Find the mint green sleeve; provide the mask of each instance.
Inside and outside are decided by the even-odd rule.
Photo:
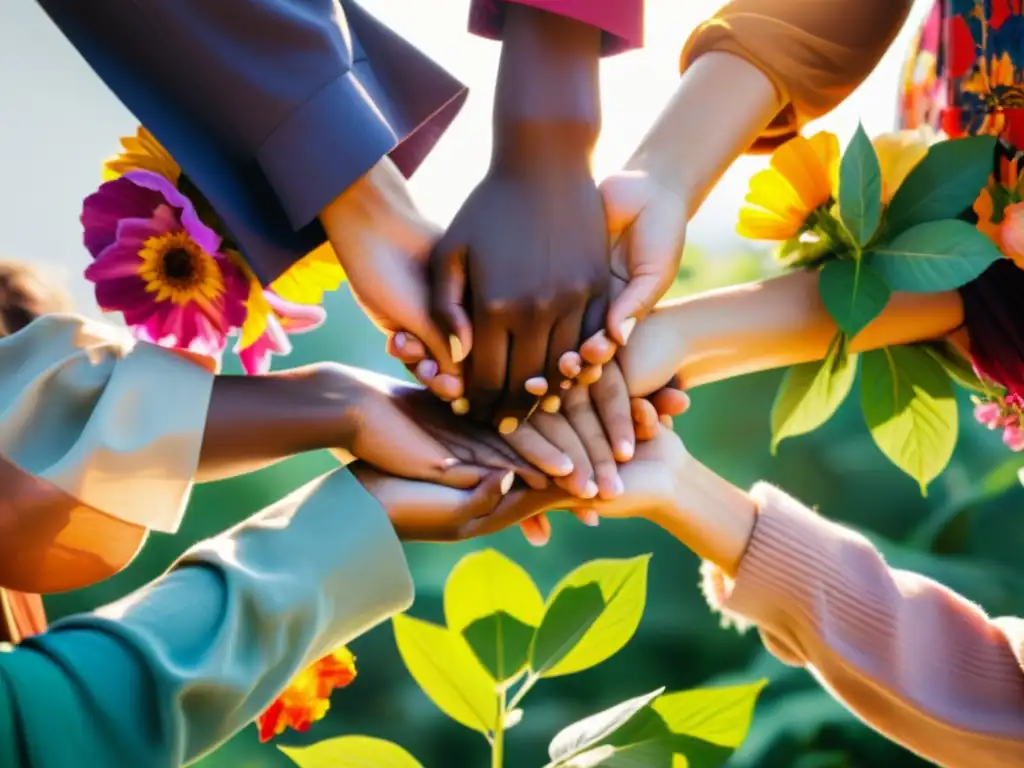
[[[94,612],[58,621],[46,633],[0,653],[0,766],[7,768],[65,768],[75,766],[177,767],[198,760],[255,718],[301,668],[409,606],[414,592],[401,545],[385,513],[347,470],[338,469],[313,482],[234,529],[192,548],[166,575],[120,601]]]

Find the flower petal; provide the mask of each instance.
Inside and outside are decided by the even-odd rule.
[[[80,219],[83,229],[83,242],[88,251],[95,257],[115,240],[118,223],[125,218],[149,219],[155,210],[164,200],[158,192],[140,187],[130,181],[118,179],[103,184],[92,194],[85,198]]]
[[[122,177],[141,187],[159,192],[170,205],[180,210],[180,220],[185,229],[195,242],[207,252],[212,254],[220,251],[221,239],[214,231],[202,223],[192,202],[176,188],[174,184],[161,175],[148,171],[132,171]]]

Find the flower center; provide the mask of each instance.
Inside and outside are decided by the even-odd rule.
[[[218,299],[225,289],[223,277],[215,259],[207,253],[184,231],[179,231],[152,237],[145,241],[138,255],[142,261],[139,271],[140,276],[146,283],[146,292],[155,293],[157,301],[169,301],[182,305],[194,302],[205,303]]]

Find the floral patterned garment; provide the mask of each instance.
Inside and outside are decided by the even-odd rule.
[[[929,126],[953,138],[969,135],[992,135],[1001,138],[994,158],[992,182],[975,204],[972,219],[999,245],[1008,258],[995,263],[977,279],[960,288],[973,361],[978,372],[1006,388],[1008,396],[1024,399],[1024,266],[1024,140],[1024,0],[939,0],[920,29],[905,67],[899,107],[899,127],[913,129]],[[1024,421],[1024,406],[1017,415]]]

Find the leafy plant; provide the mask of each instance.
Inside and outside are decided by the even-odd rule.
[[[646,602],[648,556],[619,560],[593,560],[570,572],[545,600],[525,569],[492,549],[466,555],[452,570],[444,589],[445,626],[402,615],[392,620],[396,641],[405,666],[427,697],[451,719],[481,734],[489,745],[492,768],[503,766],[506,733],[524,717],[523,699],[543,679],[576,673],[596,666],[624,648],[638,628]],[[767,681],[750,684],[668,693],[661,689],[628,700],[564,728],[550,741],[548,768],[589,768],[633,765],[670,766],[681,760],[693,768],[719,767],[742,742],[750,726],[757,698]],[[281,748],[300,768],[317,768],[373,765],[382,768],[423,768],[407,751],[389,741],[350,735],[304,748]]]
[[[988,395],[967,361],[949,345],[912,345],[888,347],[858,356],[846,351],[887,305],[894,291],[931,293],[952,290],[972,281],[1003,255],[995,244],[973,225],[958,218],[969,209],[989,179],[994,142],[991,137],[971,137],[934,144],[898,187],[889,205],[883,205],[881,172],[877,153],[860,126],[840,162],[838,216],[820,210],[813,221],[827,247],[816,255],[821,300],[839,328],[823,362],[793,366],[783,378],[772,412],[772,452],[783,439],[816,430],[834,414],[852,390],[859,362],[861,373],[861,408],[874,441],[885,456],[918,483],[923,494],[951,459],[958,431],[958,419],[953,383]]]

